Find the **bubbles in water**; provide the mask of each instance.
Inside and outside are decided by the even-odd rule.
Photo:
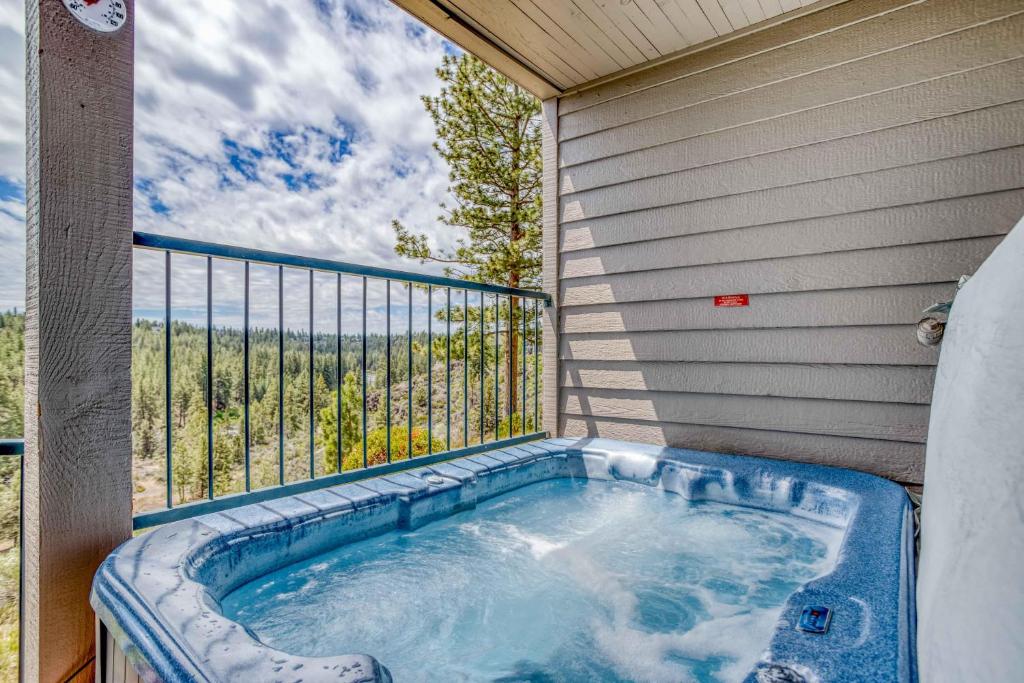
[[[250,627],[265,643],[298,654],[318,656],[356,652],[373,654],[391,670],[397,681],[728,681],[743,678],[767,644],[786,598],[799,586],[832,568],[843,531],[791,516],[713,503],[691,503],[678,496],[635,483],[560,480],[534,484],[413,532],[395,532],[347,546],[281,570],[242,587],[221,601],[226,614]]]

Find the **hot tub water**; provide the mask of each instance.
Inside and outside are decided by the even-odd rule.
[[[801,585],[832,570],[844,530],[788,515],[711,502],[691,502],[675,494],[628,482],[558,479],[529,485],[413,531],[397,531],[341,547],[247,583],[221,600],[225,616],[243,623],[266,644],[292,653],[314,656],[359,652],[371,654],[390,670],[396,681],[728,681],[742,679],[766,648],[787,597]]]

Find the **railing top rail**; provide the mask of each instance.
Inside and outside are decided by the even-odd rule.
[[[134,232],[134,246],[150,249],[272,265],[276,265],[317,271],[337,273],[462,290],[477,291],[500,295],[542,300],[546,303],[550,302],[550,295],[539,291],[484,284],[453,278],[343,262],[240,247],[141,232]]]
[[[0,439],[0,456],[19,456],[24,454],[24,439]]]

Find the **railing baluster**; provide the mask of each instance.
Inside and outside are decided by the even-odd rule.
[[[314,391],[314,271],[309,270],[309,385],[308,389],[309,393],[309,470],[311,479],[315,478],[315,446],[314,442],[315,426]]]
[[[468,340],[468,290],[464,290],[463,315],[463,370],[462,374],[463,378],[463,447],[468,446],[469,413],[468,394],[468,381],[469,363]]]
[[[539,300],[534,299],[534,338],[533,342],[534,358],[534,432],[540,431],[539,420],[539,371],[540,349],[540,313]]]
[[[386,376],[386,452],[387,462],[391,462],[392,458],[391,453],[391,423],[392,419],[391,410],[391,355],[392,351],[391,328],[391,282],[389,279],[386,283]]]
[[[432,455],[433,451],[432,437],[433,433],[432,381],[432,362],[433,358],[432,349],[432,330],[433,290],[432,286],[428,286],[428,311],[427,330],[428,334],[427,339],[427,418],[428,426],[427,453]]]
[[[166,460],[165,465],[166,487],[166,500],[168,509],[173,507],[173,458],[172,435],[172,332],[171,328],[172,320],[171,291],[172,272],[171,251],[165,251],[165,382],[165,438]]]
[[[413,429],[413,353],[413,285],[410,281],[408,284],[408,319],[407,342],[407,450],[407,456],[410,460],[413,456],[413,439],[412,435]]]
[[[522,436],[526,434],[527,412],[527,307],[526,298],[521,298],[522,310],[522,386],[520,399],[522,408],[521,411],[522,416],[521,431]]]
[[[278,376],[278,449],[279,459],[278,466],[279,482],[282,486],[285,482],[285,470],[284,466],[285,446],[284,401],[284,366],[285,362],[284,345],[283,278],[283,266],[278,266],[278,349],[279,353]]]
[[[497,441],[500,437],[500,421],[501,417],[500,402],[500,382],[499,378],[500,372],[500,358],[499,354],[500,340],[500,304],[499,295],[495,294],[495,301],[494,361],[495,363],[494,374],[494,397],[495,419],[494,437]]]
[[[207,458],[208,480],[208,499],[214,499],[214,460],[213,437],[213,347],[212,324],[212,257],[207,256],[207,373],[206,378],[207,400]]]
[[[482,445],[485,440],[485,392],[484,387],[485,365],[485,293],[480,291],[480,321],[479,368],[479,425],[480,437],[479,441]]]
[[[342,426],[342,385],[343,381],[342,362],[342,333],[341,274],[338,272],[336,286],[336,412],[336,464],[337,472],[341,474],[343,465],[342,452],[343,443]]]
[[[362,279],[362,351],[361,355],[362,381],[361,403],[362,409],[362,454],[363,468],[367,468],[367,450],[368,446],[367,441],[368,435],[367,412],[367,320],[367,279],[364,275]]]
[[[446,383],[446,405],[445,409],[446,423],[446,450],[451,450],[451,288],[446,288],[446,367],[445,371]]]
[[[250,436],[251,432],[250,413],[250,283],[250,264],[247,260],[244,264],[243,341],[243,381],[244,385],[243,394],[244,426],[244,462],[245,492],[251,491],[251,457]]]
[[[507,400],[506,408],[508,421],[508,436],[510,439],[513,435],[513,421],[514,405],[513,395],[516,379],[513,375],[512,370],[512,361],[517,351],[513,344],[513,339],[515,328],[513,299],[510,295],[508,298],[508,344],[507,353],[509,357],[509,361],[506,366]]]

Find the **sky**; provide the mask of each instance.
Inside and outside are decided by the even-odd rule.
[[[447,167],[431,146],[436,136],[419,97],[440,91],[434,69],[457,48],[385,0],[246,0],[242,2],[210,2],[206,0],[145,0],[136,4],[134,227],[139,230],[243,246],[410,270],[439,272],[439,268],[402,259],[393,253],[392,218],[429,235],[433,246],[450,246],[459,235],[437,222],[438,204],[448,196]],[[0,310],[24,307],[24,10],[21,0],[0,0],[0,244],[5,258],[0,284]],[[198,259],[176,256],[172,275],[175,317],[194,320],[205,316],[205,265]],[[162,313],[164,273],[161,255],[135,251],[134,304],[137,317]],[[237,322],[241,299],[241,265],[217,263],[214,269],[214,312],[217,324]],[[253,322],[276,320],[276,274],[270,269],[253,268]],[[299,324],[308,317],[308,274],[295,272],[286,277],[288,312]],[[334,276],[316,276],[316,309],[332,313],[336,294]],[[379,327],[383,285],[371,287],[371,327]],[[359,303],[359,282],[344,282],[346,316]],[[333,329],[334,319],[318,315],[317,328]],[[397,285],[392,295],[406,298]]]

